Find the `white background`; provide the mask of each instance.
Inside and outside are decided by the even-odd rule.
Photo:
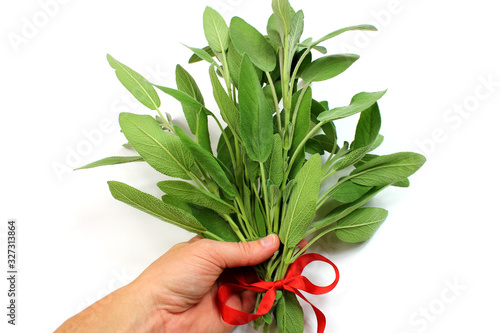
[[[498,137],[500,81],[498,35],[498,11],[494,1],[366,0],[294,0],[292,6],[304,9],[306,20],[305,37],[319,37],[340,27],[364,23],[374,23],[381,31],[376,34],[349,33],[325,43],[330,52],[354,52],[362,58],[345,73],[331,81],[314,85],[314,98],[330,100],[330,106],[346,105],[356,92],[390,89],[380,104],[386,141],[377,152],[416,151],[426,154],[428,162],[412,179],[410,189],[390,189],[370,203],[390,210],[389,218],[369,242],[355,246],[341,246],[331,237],[314,248],[337,263],[341,272],[341,283],[329,294],[309,298],[327,314],[327,331],[340,333],[499,332],[500,302],[498,259],[500,222],[495,210],[498,206]],[[120,180],[159,196],[155,183],[164,177],[142,163],[74,172],[68,170],[107,156],[126,154],[117,122],[118,112],[149,113],[145,108],[129,102],[130,96],[116,78],[105,57],[108,53],[158,83],[174,87],[174,66],[180,62],[198,80],[210,108],[215,109],[210,90],[206,64],[186,65],[190,52],[179,43],[203,48],[202,13],[207,4],[219,10],[226,19],[240,15],[264,33],[271,0],[97,1],[2,1],[0,8],[0,133],[2,146],[0,196],[0,266],[5,273],[7,219],[17,219],[19,253],[18,326],[6,325],[7,283],[0,273],[0,328],[2,332],[51,332],[70,316],[137,276],[145,267],[175,244],[193,236],[112,199],[105,181]],[[176,123],[185,125],[179,103],[162,95],[162,109],[172,114]],[[355,119],[338,123],[341,139],[352,140]],[[328,270],[316,265],[309,270],[313,281],[326,283]],[[315,332],[315,317],[306,306],[306,332]],[[57,3],[57,7],[43,7],[42,3]]]

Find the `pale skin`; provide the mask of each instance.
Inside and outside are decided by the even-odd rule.
[[[278,250],[280,242],[277,235],[272,234],[260,240],[242,243],[224,243],[195,237],[188,242],[177,244],[147,268],[138,278],[128,285],[115,291],[65,322],[55,331],[56,333],[93,332],[190,332],[225,333],[231,331],[233,327],[222,320],[216,301],[216,293],[221,283],[219,278],[225,269],[256,265],[268,259]],[[231,298],[227,304],[232,307],[250,313],[255,305],[255,293],[247,291]]]

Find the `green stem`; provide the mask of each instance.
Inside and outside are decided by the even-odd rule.
[[[275,106],[275,111],[277,116],[277,120],[280,128],[281,128],[281,116],[279,107],[279,103],[276,90],[271,76],[269,72],[265,72],[268,79],[269,85],[270,83],[272,93]],[[283,134],[281,130],[279,134],[283,140]]]
[[[286,185],[288,177],[290,173],[294,163],[300,151],[305,145],[305,144],[309,138],[310,138],[315,134],[317,130],[319,130],[324,123],[320,122],[314,128],[310,130],[306,136],[301,142],[298,146],[291,158],[287,169],[284,176],[284,181],[282,185],[282,189],[283,191],[285,185]]]
[[[261,176],[261,190],[263,194],[264,198],[264,202],[266,214],[266,224],[269,232],[271,232],[272,228],[270,218],[269,199],[269,195],[267,189],[267,180],[263,163],[259,162],[260,166]]]
[[[242,242],[244,242],[252,238],[247,234],[247,233],[244,227],[243,230],[243,231],[247,237],[243,236],[240,229],[234,222],[229,215],[225,214],[222,215],[222,216],[229,224],[235,233]]]

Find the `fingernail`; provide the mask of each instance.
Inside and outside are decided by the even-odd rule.
[[[275,240],[275,236],[271,234],[261,239],[260,240],[261,245],[264,247],[272,247],[274,244]]]

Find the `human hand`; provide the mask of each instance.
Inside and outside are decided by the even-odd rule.
[[[229,332],[233,327],[222,320],[216,300],[217,291],[220,284],[219,278],[225,269],[256,265],[271,257],[279,247],[279,237],[273,234],[257,241],[242,243],[217,242],[197,236],[187,242],[177,244],[153,263],[132,283],[112,293],[67,321],[55,333],[70,332],[195,332],[220,333]],[[246,291],[231,298],[227,304],[232,307],[250,313],[256,304],[254,292]]]
[[[216,299],[219,283],[219,277],[226,268],[230,268],[256,265],[271,257],[279,246],[279,238],[275,235],[271,235],[258,241],[243,243],[222,243],[196,237],[187,242],[176,245],[146,269],[136,282],[149,292],[155,306],[162,315],[162,321],[169,332],[229,332],[233,327],[224,322],[220,315]],[[252,311],[255,304],[255,294],[248,291],[230,299],[228,305],[246,312]]]

